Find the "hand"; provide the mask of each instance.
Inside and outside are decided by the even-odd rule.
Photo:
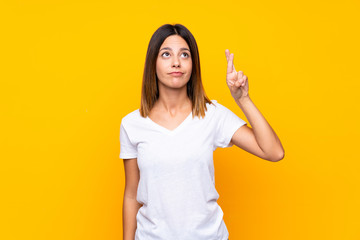
[[[227,72],[226,81],[229,88],[232,96],[236,101],[244,97],[248,97],[248,91],[249,87],[248,83],[248,79],[246,75],[244,75],[242,71],[237,72],[234,67],[233,62],[234,55],[232,52],[231,55],[228,49],[226,49],[225,52],[227,60]]]

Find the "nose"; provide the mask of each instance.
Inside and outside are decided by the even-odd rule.
[[[172,63],[172,67],[180,67],[180,62],[178,58],[176,57],[175,56]]]

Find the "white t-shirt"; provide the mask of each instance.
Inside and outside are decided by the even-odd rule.
[[[230,141],[235,131],[246,123],[227,108],[216,101],[212,100],[215,105],[207,104],[207,110],[204,118],[192,117],[192,112],[175,130],[169,130],[152,121],[149,117],[145,118],[141,117],[138,109],[128,114],[122,119],[120,129],[120,138],[121,148],[119,157],[123,159],[136,158],[140,173],[140,178],[137,193],[137,201],[143,205],[136,214],[137,226],[134,240],[228,240],[229,233],[223,219],[223,211],[217,203],[219,195],[215,188],[213,152],[217,147],[231,147]]]

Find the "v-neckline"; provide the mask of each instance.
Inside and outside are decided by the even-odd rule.
[[[150,123],[160,130],[160,131],[169,135],[173,135],[178,132],[181,128],[183,128],[186,123],[190,120],[192,116],[192,112],[190,112],[188,116],[175,128],[173,130],[167,129],[168,128],[162,126],[155,122],[148,116],[146,118]]]

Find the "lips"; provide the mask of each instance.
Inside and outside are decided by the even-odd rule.
[[[182,76],[184,74],[181,72],[170,72],[172,73],[168,73],[173,76],[178,77]]]

